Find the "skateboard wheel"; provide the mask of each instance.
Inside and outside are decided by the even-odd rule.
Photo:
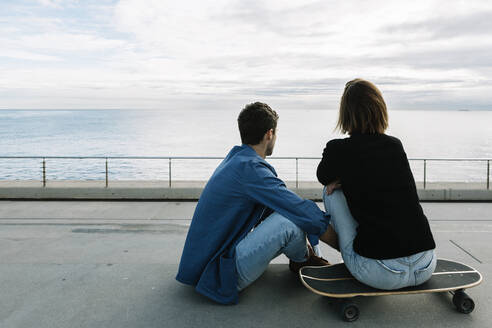
[[[344,320],[349,322],[357,320],[359,317],[359,309],[356,304],[355,304],[351,302],[343,302],[341,306],[341,311],[342,317]]]
[[[456,291],[453,297],[453,303],[458,311],[465,314],[471,313],[474,309],[475,305],[473,300],[463,291],[461,290],[457,290],[459,291]]]

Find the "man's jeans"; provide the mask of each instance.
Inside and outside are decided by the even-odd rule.
[[[361,256],[356,253],[353,248],[353,242],[356,235],[356,229],[358,224],[352,216],[349,209],[344,195],[341,190],[336,190],[330,195],[326,195],[325,188],[323,191],[323,199],[326,213],[331,215],[331,223],[338,236],[340,251],[345,264],[354,277],[358,280],[366,284],[375,288],[390,290],[421,284],[430,279],[435,269],[436,263],[436,258],[434,250],[430,250],[411,255],[411,256],[385,260],[377,260]]]
[[[307,258],[307,249],[306,234],[295,224],[278,213],[274,212],[262,222],[252,231],[248,233],[244,239],[240,241],[236,248],[236,266],[238,275],[237,290],[242,290],[256,280],[266,269],[271,260],[283,253],[291,260],[297,262],[304,262]]]

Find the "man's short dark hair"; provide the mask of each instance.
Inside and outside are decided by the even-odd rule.
[[[238,123],[241,139],[243,144],[256,145],[260,143],[268,130],[273,129],[274,133],[277,125],[278,115],[275,111],[270,108],[266,103],[256,102],[247,105],[241,111],[238,118]]]

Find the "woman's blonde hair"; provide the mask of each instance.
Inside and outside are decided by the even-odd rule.
[[[386,105],[381,93],[373,83],[362,79],[355,79],[346,83],[343,95],[340,102],[339,117],[336,127],[343,133],[351,134],[356,133],[369,134],[384,133],[388,126],[388,117]]]

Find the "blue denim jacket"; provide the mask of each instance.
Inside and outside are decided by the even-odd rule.
[[[260,219],[262,214],[267,208],[275,211],[292,221],[307,233],[312,244],[318,244],[318,237],[327,229],[329,218],[314,202],[302,199],[286,187],[283,181],[278,178],[274,168],[262,158],[248,144],[234,147],[215,171],[205,187],[199,200],[188,232],[176,278],[180,282],[195,286],[198,292],[222,304],[235,304],[238,300],[236,268],[235,263],[235,247],[255,225]]]

